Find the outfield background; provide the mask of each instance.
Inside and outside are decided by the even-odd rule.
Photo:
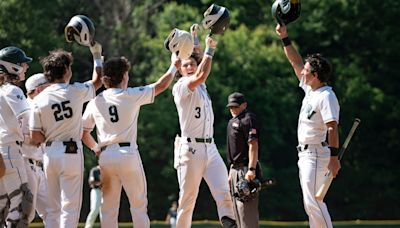
[[[88,48],[65,42],[64,27],[73,15],[84,14],[92,18],[96,27],[96,40],[102,43],[104,57],[124,55],[131,61],[133,66],[130,72],[130,86],[137,86],[154,82],[168,69],[170,56],[163,46],[163,41],[174,27],[188,30],[192,23],[201,22],[202,14],[213,2],[227,7],[231,12],[231,26],[224,35],[215,37],[220,42],[214,58],[212,72],[207,81],[208,90],[213,102],[215,117],[215,140],[224,159],[226,152],[225,131],[230,115],[225,106],[228,94],[238,90],[246,95],[250,109],[259,116],[261,123],[261,160],[264,176],[276,178],[278,185],[262,192],[260,199],[260,219],[272,221],[305,221],[307,218],[303,208],[298,176],[296,145],[296,133],[297,117],[303,95],[290,65],[284,55],[280,41],[275,33],[275,23],[270,13],[273,0],[192,0],[115,0],[111,1],[91,0],[42,0],[39,5],[35,0],[0,0],[0,48],[12,45],[22,48],[30,56],[35,57],[26,75],[30,75],[42,71],[37,59],[55,48],[63,48],[74,54],[73,81],[85,81],[91,77],[92,58]],[[398,64],[400,57],[400,27],[397,22],[400,11],[400,1],[362,0],[336,0],[330,1],[308,0],[302,2],[301,18],[288,26],[290,38],[303,56],[318,51],[330,58],[334,66],[334,79],[331,83],[339,99],[341,107],[340,126],[340,136],[342,141],[356,116],[363,120],[345,155],[339,176],[333,183],[326,199],[333,220],[400,220],[400,170],[397,166],[400,162],[400,99]],[[151,220],[163,220],[172,200],[176,199],[178,192],[176,174],[173,168],[173,140],[179,129],[178,119],[170,88],[156,98],[156,102],[141,109],[138,126],[138,143],[148,182],[149,215]],[[217,220],[217,213],[208,189],[203,182],[193,216],[194,220]],[[89,211],[89,188],[85,180],[80,221],[84,221]],[[125,196],[121,198],[120,222],[128,222],[130,218],[128,203]],[[85,179],[91,167],[98,163],[95,157],[88,149],[85,154]],[[201,35],[202,41],[208,31],[202,31]]]

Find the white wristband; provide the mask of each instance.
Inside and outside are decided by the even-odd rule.
[[[175,65],[171,65],[168,70],[167,73],[169,73],[173,75],[175,75],[177,71],[177,67],[176,69]]]
[[[103,67],[103,63],[102,59],[94,59],[94,66],[97,67]]]

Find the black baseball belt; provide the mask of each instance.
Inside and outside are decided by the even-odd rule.
[[[213,138],[194,138],[186,137],[187,142],[191,142],[202,143],[212,143],[214,142]]]
[[[119,145],[119,147],[130,147],[131,143],[129,142],[123,142],[119,143],[115,143]],[[102,151],[106,150],[107,146],[110,146],[108,145],[106,146],[101,147],[101,151]],[[111,143],[110,145],[112,145]]]
[[[311,144],[303,144],[305,145],[300,145],[295,148],[299,151],[297,152],[301,152],[304,151],[308,149],[309,145],[313,145]],[[328,143],[326,142],[321,142],[321,144],[323,147],[328,146]]]

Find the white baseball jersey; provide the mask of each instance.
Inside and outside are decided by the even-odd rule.
[[[6,83],[0,87],[0,105],[1,109],[0,116],[0,145],[6,145],[11,143],[15,144],[16,141],[23,141],[23,135],[20,122],[22,115],[29,111],[29,106],[27,102],[24,94],[22,90],[18,87],[14,85]]]
[[[179,117],[180,126],[181,132],[182,137],[209,138],[213,138],[213,129],[214,117],[211,100],[207,92],[206,87],[204,83],[197,87],[192,92],[188,87],[188,83],[189,77],[182,77],[174,84],[172,92],[177,109]]]
[[[29,129],[35,131],[43,131],[46,141],[68,141],[72,139],[76,141],[80,141],[83,132],[82,121],[83,103],[88,101],[95,96],[95,89],[92,83],[90,81],[83,83],[76,83],[72,84],[60,83],[51,85],[45,89],[33,99],[34,105],[29,122]]]
[[[21,147],[21,150],[23,157],[33,159],[38,161],[42,161],[43,157],[43,150],[41,146],[39,148],[36,146],[24,143],[23,143]],[[26,118],[22,120],[22,130],[24,137],[29,137],[29,118]],[[31,98],[27,97],[27,103],[28,103],[31,108],[33,100]]]
[[[311,87],[304,84],[304,76],[299,85],[305,92],[305,96],[303,100],[301,110],[299,115],[298,124],[298,142],[301,144],[319,144],[322,142],[326,141],[326,137],[327,131],[326,123],[333,121],[339,122],[339,111],[340,109],[337,97],[330,86],[324,86],[314,91],[311,88]]]
[[[149,104],[154,102],[155,93],[154,84],[145,86],[124,89],[118,88],[111,88],[104,91],[94,99],[88,103],[87,107],[83,116],[84,129],[91,132],[95,125],[97,126],[97,138],[99,146],[103,146],[123,142],[129,142],[133,143],[133,148],[137,149],[136,138],[137,140],[137,124],[140,108],[142,105]]]

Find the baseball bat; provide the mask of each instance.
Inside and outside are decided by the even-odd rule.
[[[323,183],[315,195],[315,198],[318,200],[323,200],[332,182],[333,178],[332,172],[329,170],[325,175]],[[339,152],[338,157],[338,158],[340,161],[343,156],[344,152],[345,152],[350,141],[361,120],[357,118],[354,119],[353,125],[348,134]]]

